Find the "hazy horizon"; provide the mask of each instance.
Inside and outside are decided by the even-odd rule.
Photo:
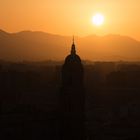
[[[0,36],[0,59],[8,60],[13,61],[26,61],[26,60],[30,61],[59,60],[64,60],[65,58],[70,52],[71,47],[72,43],[72,36],[64,36],[42,32],[34,31],[36,32],[28,31],[23,31],[15,33],[8,33],[2,30],[1,29]],[[140,42],[132,38],[127,36],[115,35],[111,34],[113,35],[99,36],[93,35],[84,37],[80,37],[76,36],[75,38],[75,42],[77,54],[81,57],[82,60],[101,61],[140,61],[139,50],[140,52]]]

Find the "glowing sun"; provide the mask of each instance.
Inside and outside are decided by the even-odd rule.
[[[102,14],[98,13],[96,14],[92,17],[92,21],[94,25],[99,26],[103,25],[104,21],[104,16]]]

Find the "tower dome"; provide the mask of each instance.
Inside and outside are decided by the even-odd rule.
[[[73,42],[71,48],[71,54],[66,57],[65,62],[66,63],[81,63],[81,59],[80,58],[76,53],[76,49],[74,41],[74,36],[73,38]]]
[[[74,36],[73,38],[73,42],[71,47],[71,51],[69,55],[66,57],[65,62],[62,68],[62,79],[63,85],[72,86],[78,86],[78,85],[80,86],[83,82],[83,65],[82,65],[80,57],[76,54],[76,49],[74,41]]]

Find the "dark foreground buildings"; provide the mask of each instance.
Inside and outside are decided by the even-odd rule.
[[[61,140],[84,140],[85,138],[85,126],[84,128],[85,115],[84,111],[85,105],[85,97],[83,80],[84,74],[83,67],[80,57],[76,54],[75,43],[74,45],[74,40],[73,38],[73,43],[71,49],[71,54],[66,57],[64,65],[62,67],[62,86],[60,94],[61,116],[62,114],[61,121]]]

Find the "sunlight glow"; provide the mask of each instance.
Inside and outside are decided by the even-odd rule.
[[[101,26],[104,22],[104,16],[102,14],[98,13],[94,15],[92,19],[93,24],[97,26]]]

